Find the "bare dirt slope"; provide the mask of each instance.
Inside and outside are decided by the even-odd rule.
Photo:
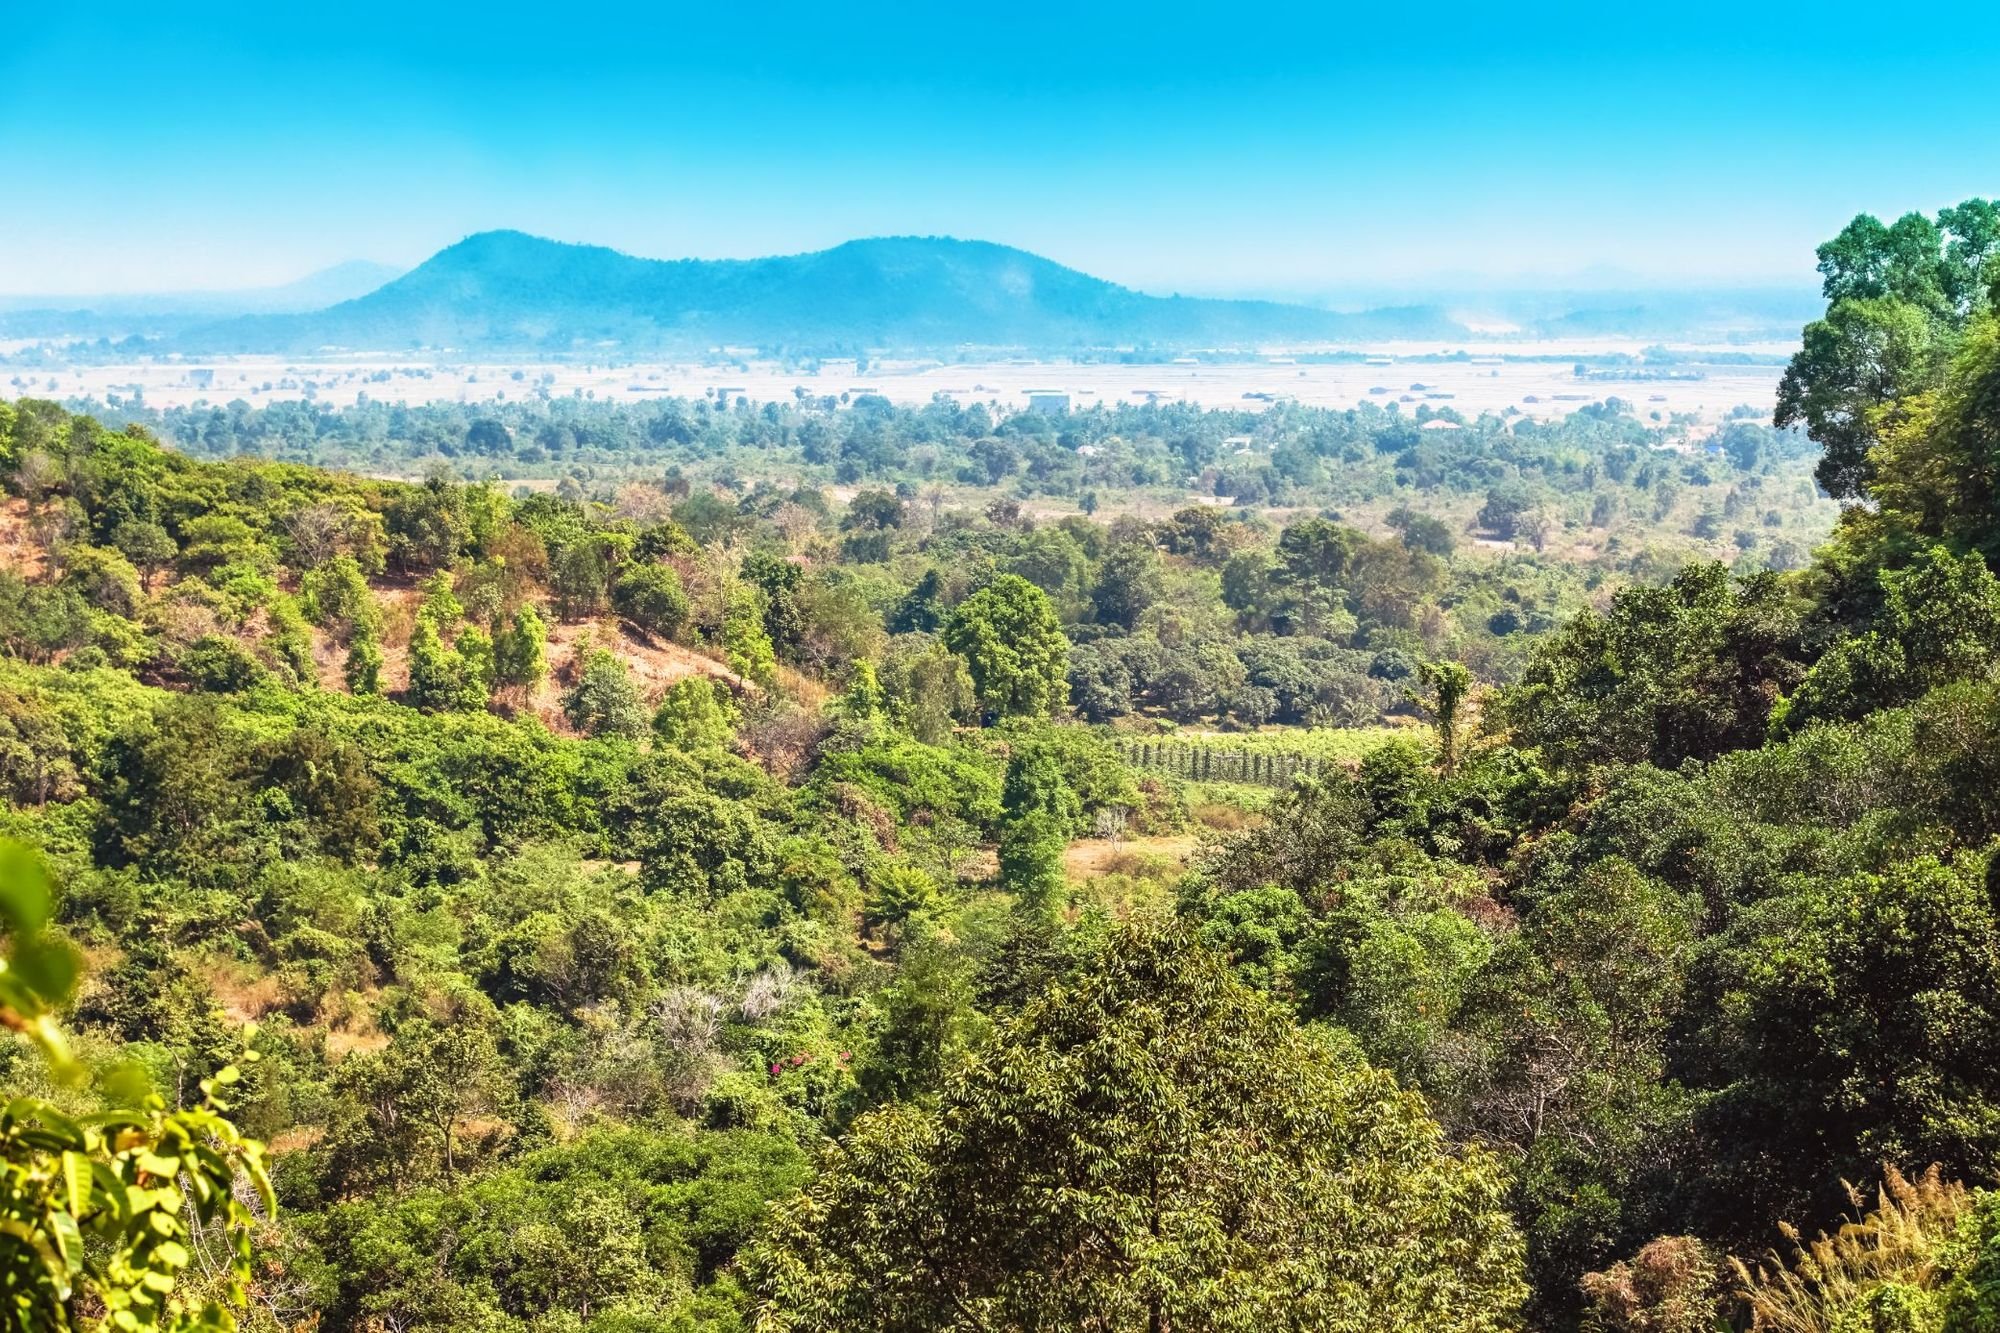
[[[14,571],[27,581],[36,583],[44,576],[46,569],[46,555],[30,528],[28,503],[20,496],[7,496],[0,500],[0,567]]]

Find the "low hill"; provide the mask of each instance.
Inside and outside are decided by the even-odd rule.
[[[382,350],[440,348],[572,353],[601,347],[621,353],[702,351],[719,346],[746,346],[811,354],[881,349],[936,350],[966,346],[1047,350],[1118,347],[1195,348],[1452,334],[1459,329],[1430,308],[1348,314],[1283,303],[1149,296],[1088,275],[1027,252],[987,242],[911,237],[859,240],[816,253],[749,260],[653,260],[506,231],[472,235],[366,296],[303,315],[241,317],[190,331],[178,343],[186,351],[308,353],[330,348]]]

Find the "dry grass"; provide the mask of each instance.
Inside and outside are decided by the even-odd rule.
[[[1970,1193],[1962,1184],[1944,1181],[1936,1165],[1913,1180],[1888,1167],[1873,1210],[1838,1229],[1804,1244],[1795,1228],[1783,1223],[1780,1228],[1796,1248],[1789,1265],[1773,1251],[1753,1270],[1739,1260],[1731,1260],[1740,1285],[1740,1294],[1752,1317],[1752,1329],[1780,1333],[1831,1333],[1842,1316],[1888,1282],[1927,1290],[1938,1278],[1936,1255],[1969,1205]],[[1851,1184],[1848,1190],[1857,1210],[1866,1200]]]
[[[218,1003],[231,1023],[238,1026],[260,1021],[284,1003],[282,988],[276,975],[236,965],[222,965],[209,970],[206,979]]]
[[[1697,1238],[1686,1236],[1660,1236],[1640,1249],[1631,1259],[1618,1262],[1606,1271],[1585,1274],[1581,1284],[1594,1309],[1583,1325],[1595,1333],[1714,1333],[1721,1299],[1720,1269],[1710,1250]]]
[[[608,650],[626,667],[644,699],[653,704],[677,681],[693,675],[707,675],[739,693],[757,693],[757,687],[713,659],[679,644],[638,634],[616,618],[608,617],[597,620],[550,625],[546,649],[549,674],[526,706],[559,735],[571,731],[561,712],[560,699],[566,682],[572,678],[584,652],[593,647]]]
[[[291,1128],[274,1135],[267,1141],[267,1148],[273,1155],[303,1150],[313,1146],[324,1138],[325,1130],[317,1126],[301,1126]]]
[[[1074,920],[1093,907],[1115,919],[1124,920],[1171,911],[1174,900],[1174,886],[1180,874],[1179,867],[1168,867],[1163,874],[1156,865],[1154,873],[1115,873],[1099,876],[1075,886],[1075,905],[1070,912],[1070,918]]]
[[[354,1053],[372,1053],[386,1048],[391,1039],[370,1024],[349,1029],[328,1030],[325,1036],[325,1050],[330,1059],[338,1059]]]
[[[818,712],[832,696],[832,691],[825,683],[790,666],[779,663],[776,669],[776,683],[781,693],[797,702],[802,709],[811,712]],[[726,673],[724,675],[733,680],[741,680]]]
[[[1108,875],[1146,875],[1183,868],[1198,848],[1199,840],[1196,835],[1182,835],[1111,840],[1085,839],[1071,843],[1065,851],[1065,871],[1072,880],[1086,880]]]
[[[997,849],[990,845],[970,849],[960,858],[957,868],[959,878],[962,882],[974,884],[989,884],[998,879],[999,869]]]
[[[1206,829],[1226,834],[1261,825],[1264,816],[1256,812],[1230,803],[1214,801],[1203,801],[1190,805],[1189,817]]]

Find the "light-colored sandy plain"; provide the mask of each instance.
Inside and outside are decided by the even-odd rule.
[[[757,402],[873,392],[905,405],[926,403],[936,395],[1017,410],[1038,390],[1068,394],[1072,407],[1154,401],[1259,410],[1284,399],[1322,407],[1399,404],[1406,413],[1422,403],[1471,415],[1510,408],[1537,417],[1561,416],[1588,402],[1616,395],[1646,414],[1687,414],[1711,424],[1739,405],[1769,411],[1782,370],[1778,365],[1719,364],[1704,358],[1719,351],[1783,354],[1787,347],[1681,348],[1678,369],[1700,375],[1690,379],[1579,379],[1570,358],[1640,352],[1639,343],[1595,342],[1501,343],[1480,346],[1395,344],[1366,349],[1370,362],[1299,364],[1280,358],[1233,364],[1082,364],[1062,362],[878,362],[861,371],[854,362],[827,361],[810,374],[759,361],[729,364],[423,363],[377,356],[316,360],[245,357],[198,361],[164,360],[0,373],[0,397],[98,398],[139,396],[152,408],[306,399],[344,407],[361,398],[410,404],[577,395],[611,401],[710,396],[720,391]],[[1456,352],[1467,359],[1428,361],[1421,356]]]

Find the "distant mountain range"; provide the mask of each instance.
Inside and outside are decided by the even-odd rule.
[[[283,285],[229,290],[59,296],[43,295],[0,296],[0,334],[13,337],[164,337],[225,318],[254,314],[304,313],[363,296],[404,273],[400,267],[352,259]]]
[[[1817,293],[1804,288],[1632,291],[1429,291],[1415,302],[1347,312],[1294,302],[1147,295],[998,243],[930,237],[865,238],[815,253],[748,260],[655,260],[508,231],[488,231],[451,245],[408,272],[356,260],[281,287],[240,291],[59,299],[0,297],[0,338],[111,343],[67,348],[63,354],[119,358],[140,351],[191,355],[377,352],[615,359],[665,355],[696,357],[724,348],[807,356],[888,352],[1046,355],[1133,349],[1141,354],[1335,344],[1511,338],[1786,339],[1816,310]],[[1396,298],[1380,289],[1343,306]]]
[[[1296,304],[1144,295],[1017,249],[985,242],[913,237],[859,240],[816,253],[749,260],[651,260],[601,247],[560,243],[511,230],[470,236],[367,295],[306,314],[245,316],[188,330],[173,340],[176,350],[204,353],[436,350],[618,356],[737,347],[811,355],[881,350],[1015,349],[1042,352],[1129,347],[1193,349],[1407,337],[1449,337],[1464,331],[1433,308],[1408,308],[1345,314]]]

